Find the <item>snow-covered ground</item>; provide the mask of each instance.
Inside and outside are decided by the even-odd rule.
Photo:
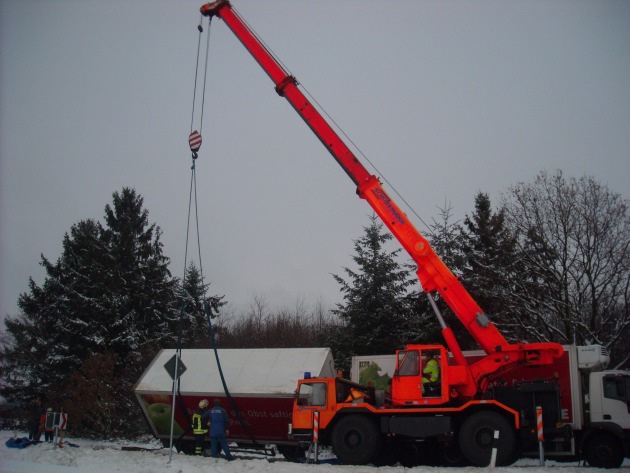
[[[406,468],[398,466],[387,467],[298,464],[284,461],[281,456],[269,459],[238,453],[235,461],[229,462],[219,459],[189,456],[173,452],[172,459],[169,464],[169,449],[162,448],[158,442],[139,444],[104,442],[69,438],[65,439],[79,447],[72,447],[66,443],[62,449],[47,443],[34,444],[23,449],[8,448],[5,442],[15,435],[19,438],[27,435],[22,432],[0,431],[0,473],[111,473],[115,472],[134,473],[193,473],[206,472],[229,473],[413,473],[478,473],[486,468],[458,468],[424,467]],[[575,463],[568,464],[547,462],[545,467],[540,467],[537,460],[522,460],[510,467],[496,468],[497,473],[551,472],[558,473],[602,473],[611,471],[580,466]],[[132,451],[123,450],[123,446],[142,447],[148,450]],[[621,471],[630,471],[630,461],[626,460]]]

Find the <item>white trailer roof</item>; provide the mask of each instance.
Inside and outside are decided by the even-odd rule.
[[[332,353],[329,348],[289,348],[285,349],[218,349],[218,356],[228,389],[233,394],[285,394],[292,395],[299,379],[303,378],[305,372],[310,372],[315,377],[335,377],[335,371]],[[224,392],[219,373],[214,351],[210,349],[183,349],[181,353],[181,360],[186,368],[180,379],[180,392],[187,394],[208,394]],[[160,351],[151,364],[143,374],[135,387],[135,392],[172,392],[172,379],[164,366],[175,354],[175,348]]]

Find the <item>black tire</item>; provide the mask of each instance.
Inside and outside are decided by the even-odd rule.
[[[495,430],[499,431],[497,450],[496,464],[503,466],[512,464],[516,459],[514,453],[516,446],[516,435],[514,429],[504,417],[497,413],[488,411],[474,413],[465,420],[459,431],[458,438],[459,447],[463,455],[472,465],[482,467],[489,465],[491,457]]]
[[[603,434],[597,434],[588,439],[584,447],[585,459],[590,466],[600,468],[618,468],[622,465],[624,458],[623,448],[619,440],[611,435]]]
[[[176,448],[177,452],[183,453],[187,455],[194,455],[195,449],[195,441],[180,440],[174,444],[175,448]],[[170,448],[170,441],[168,445],[164,448]]]
[[[378,459],[382,448],[382,437],[374,422],[363,416],[357,415],[351,415],[341,419],[334,428],[332,434],[332,445],[333,451],[341,463],[349,465],[362,465],[367,464]]]
[[[298,445],[277,445],[277,449],[279,453],[283,455],[288,461],[295,462],[299,462],[303,461],[306,455],[304,449]]]

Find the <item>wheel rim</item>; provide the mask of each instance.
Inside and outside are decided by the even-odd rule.
[[[487,428],[482,428],[477,431],[474,438],[477,445],[485,449],[492,446],[493,439],[494,433],[491,429]]]
[[[356,449],[361,443],[362,438],[360,433],[356,430],[349,430],[344,437],[344,445],[350,449]]]
[[[593,457],[593,461],[598,465],[607,464],[613,456],[613,452],[609,445],[601,444],[594,450]]]

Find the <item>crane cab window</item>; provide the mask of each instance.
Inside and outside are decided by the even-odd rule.
[[[300,389],[298,395],[298,406],[326,406],[326,383],[310,383],[308,384],[304,383],[300,385]]]
[[[398,364],[397,374],[400,376],[415,376],[419,375],[419,352],[415,350],[410,350],[408,351],[399,351],[398,354],[397,366]]]

